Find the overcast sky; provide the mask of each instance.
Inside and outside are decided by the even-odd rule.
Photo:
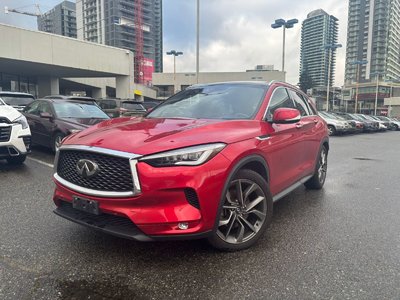
[[[241,71],[254,68],[257,64],[275,65],[275,69],[281,69],[282,38],[282,29],[272,29],[269,25],[279,18],[288,19],[295,18],[299,19],[299,24],[286,32],[286,61],[287,81],[293,84],[298,84],[300,51],[301,23],[310,11],[320,8],[339,19],[339,41],[344,47],[337,50],[336,79],[336,85],[343,85],[347,20],[347,11],[348,1],[342,0],[337,1],[331,0],[320,1],[314,0],[305,0],[301,1],[285,0],[200,0],[200,71]],[[195,55],[196,47],[196,0],[163,0],[164,68],[164,72],[173,72],[173,59],[169,56],[165,56],[165,52],[174,49],[185,53],[177,58],[177,72],[194,72],[196,65]],[[35,18],[16,14],[5,15],[3,7],[7,6],[34,12],[33,2],[39,3],[43,12],[49,10],[62,0],[0,0],[0,22],[33,29],[37,28]]]

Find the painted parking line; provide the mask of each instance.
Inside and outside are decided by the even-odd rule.
[[[38,163],[42,165],[46,166],[50,168],[54,168],[54,165],[43,161],[35,158],[29,157],[27,157],[27,159]]]

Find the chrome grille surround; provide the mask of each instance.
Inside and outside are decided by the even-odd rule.
[[[135,196],[141,193],[141,188],[137,171],[137,159],[141,157],[141,155],[125,152],[107,149],[99,147],[95,147],[76,145],[66,145],[60,147],[56,154],[54,166],[54,179],[64,186],[74,191],[88,195],[102,197],[114,197],[118,198]],[[121,190],[111,190],[108,188],[104,190],[98,189],[94,189],[91,185],[86,182],[83,185],[76,182],[70,182],[67,178],[63,178],[65,174],[58,174],[58,169],[60,162],[60,153],[66,151],[70,151],[74,153],[82,153],[82,156],[89,156],[114,159],[119,160],[127,159],[129,166],[127,166],[130,172],[129,176],[131,177],[130,188]],[[69,167],[69,172],[71,172],[71,168],[75,168],[75,164]],[[126,180],[126,174],[124,174]]]

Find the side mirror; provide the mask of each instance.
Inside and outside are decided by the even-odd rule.
[[[50,113],[46,112],[41,112],[40,115],[41,118],[48,119],[52,119],[53,117],[54,116]]]
[[[276,109],[273,115],[272,121],[273,123],[282,124],[296,123],[296,122],[300,121],[301,116],[299,110],[290,108],[280,108]]]

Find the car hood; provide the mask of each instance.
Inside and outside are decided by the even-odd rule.
[[[5,105],[0,105],[0,117],[4,117],[11,121],[11,122],[21,116],[21,113],[17,110],[11,106]]]
[[[88,129],[69,137],[64,141],[64,145],[76,145],[93,146],[143,155],[174,149],[202,144],[221,142],[229,144],[243,140],[253,138],[260,135],[261,129],[260,121],[250,120],[210,120],[188,119],[158,119],[136,118],[118,118],[105,121]]]
[[[84,129],[97,124],[103,121],[104,121],[104,119],[94,118],[60,118],[57,120],[63,122],[63,123],[75,128],[76,127],[80,129]]]

